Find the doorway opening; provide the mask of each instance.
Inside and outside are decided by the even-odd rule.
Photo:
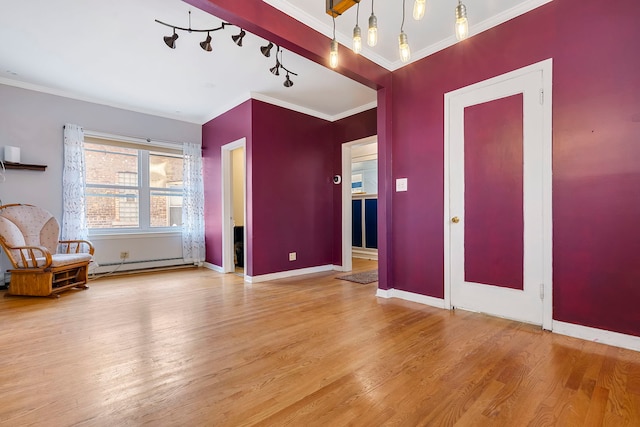
[[[377,135],[342,144],[342,271],[351,271],[353,267],[352,257],[374,260],[378,259],[377,248],[377,217],[378,173],[377,146]]]
[[[245,230],[246,208],[246,170],[245,139],[243,138],[222,147],[223,212],[223,272],[228,273],[233,273],[244,276],[247,258],[246,253],[246,234]]]

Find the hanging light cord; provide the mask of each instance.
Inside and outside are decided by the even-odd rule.
[[[333,38],[335,41],[335,17],[332,13],[333,29]]]
[[[401,28],[401,32],[403,32],[403,28],[405,20],[405,0],[403,0],[402,5],[403,9],[402,18]]]
[[[356,14],[357,12],[356,19],[356,25],[358,25],[359,21],[359,7],[360,3],[358,0],[357,6],[357,10]]]
[[[372,16],[374,13],[374,0],[372,0]]]

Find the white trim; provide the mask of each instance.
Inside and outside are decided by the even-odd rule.
[[[312,267],[300,269],[267,274],[255,276],[244,276],[245,282],[250,283],[254,283],[274,280],[316,273],[331,271],[335,270],[335,266],[331,265],[326,265],[322,266]]]
[[[105,99],[85,95],[69,90],[56,89],[31,83],[0,77],[0,84],[52,95],[66,98],[110,107],[169,119],[200,125],[207,123],[203,119],[197,118],[191,115],[186,116],[178,114],[173,114],[148,108],[141,108],[126,104],[115,102],[106,101]]]
[[[222,264],[223,272],[227,273],[235,271],[232,228],[231,227],[233,203],[232,196],[232,183],[231,152],[236,149],[242,148],[244,151],[244,177],[243,181],[244,189],[244,217],[243,221],[246,225],[246,213],[247,197],[246,190],[247,186],[246,169],[246,138],[244,137],[233,142],[226,144],[221,147],[221,154],[222,166],[221,170],[222,196]],[[247,231],[245,226],[244,239],[244,261],[245,270],[246,272],[247,262],[246,252],[247,248],[246,239]]]
[[[433,297],[396,289],[390,289],[386,290],[378,289],[376,293],[376,297],[387,298],[396,298],[404,300],[418,303],[442,309],[446,309],[443,299]]]
[[[202,266],[206,268],[215,271],[219,273],[224,273],[224,271],[222,267],[217,265],[206,262],[204,262]]]
[[[334,271],[342,272],[346,272],[351,270],[345,270],[345,268],[343,266],[339,265],[333,265],[332,267]]]
[[[289,110],[299,112],[314,117],[322,119],[327,121],[334,122],[361,112],[369,110],[377,107],[377,101],[373,101],[343,112],[333,115],[326,114],[303,106],[285,101],[257,92],[251,92],[229,103],[226,103],[222,106],[217,106],[215,110],[210,113],[207,117],[209,117],[204,123],[208,122],[220,116],[247,101],[253,99],[284,108]]]
[[[545,297],[543,301],[543,313],[542,328],[548,330],[552,328],[553,311],[552,294],[552,281],[553,277],[552,260],[553,237],[552,230],[552,98],[552,74],[553,62],[551,58],[539,62],[447,93],[444,97],[444,212],[443,220],[444,236],[444,302],[445,308],[451,308],[451,270],[450,242],[451,236],[449,219],[451,215],[449,194],[451,182],[449,165],[451,160],[449,150],[451,134],[450,123],[450,108],[455,97],[511,79],[523,76],[535,72],[542,71],[542,87],[544,91],[543,126],[542,132],[543,144],[543,226],[544,230],[542,243],[543,251],[543,285]]]
[[[619,347],[636,351],[640,351],[640,337],[616,332],[584,326],[558,321],[554,320],[552,323],[552,332],[572,337],[590,341],[602,343],[608,345]]]

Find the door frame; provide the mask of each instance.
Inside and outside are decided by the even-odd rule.
[[[232,227],[233,213],[232,168],[232,151],[239,148],[243,148],[244,175],[243,178],[244,216],[243,220],[245,224],[244,240],[243,244],[244,252],[244,268],[246,277],[247,265],[247,229],[246,206],[247,197],[246,190],[247,186],[246,153],[246,138],[243,137],[233,142],[226,144],[221,147],[221,161],[222,165],[221,169],[222,195],[222,268],[224,273],[235,272],[234,257],[234,249]]]
[[[367,137],[341,144],[342,174],[342,229],[342,265],[339,271],[352,271],[352,206],[351,201],[352,197],[351,193],[352,177],[352,148],[356,146],[369,144],[378,141],[378,135]]]
[[[443,218],[444,238],[444,307],[452,309],[451,294],[451,266],[450,201],[450,169],[449,165],[451,161],[450,146],[451,131],[449,127],[451,103],[454,98],[460,95],[534,72],[542,72],[542,86],[540,94],[540,101],[543,107],[543,127],[542,131],[543,147],[543,228],[544,232],[543,239],[543,314],[542,329],[552,330],[553,313],[552,294],[553,289],[552,250],[553,245],[552,220],[552,79],[553,62],[550,58],[531,65],[446,93],[444,97],[444,214]]]

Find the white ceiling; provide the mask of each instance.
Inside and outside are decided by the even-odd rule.
[[[191,10],[191,28],[199,29],[219,27],[221,20],[178,0],[62,0],[50,1],[0,0],[0,83],[13,85],[69,97],[201,124],[250,97],[260,99],[330,120],[334,120],[375,106],[376,96],[374,91],[335,72],[290,52],[284,51],[283,64],[300,76],[291,76],[295,86],[285,89],[283,73],[278,78],[269,72],[276,59],[263,57],[258,49],[267,41],[248,33],[241,48],[236,46],[230,38],[240,30],[233,26],[212,34],[213,52],[206,52],[198,46],[207,34],[180,32],[175,49],[168,49],[161,37],[171,34],[171,29],[156,23],[155,19],[177,26],[188,27]],[[428,0],[427,16],[419,23],[410,18],[414,0],[407,0],[407,16],[405,27],[413,53],[412,60],[416,60],[453,43],[453,19],[455,1]],[[373,51],[365,45],[362,55],[391,70],[397,69],[397,36],[401,19],[401,2],[385,0],[374,3],[379,25],[379,44]],[[472,35],[551,0],[466,0]],[[263,0],[330,37],[332,20],[325,12],[325,0]],[[336,19],[339,42],[348,46],[355,21],[356,7]],[[362,0],[359,22],[364,34],[371,9],[371,0]]]

